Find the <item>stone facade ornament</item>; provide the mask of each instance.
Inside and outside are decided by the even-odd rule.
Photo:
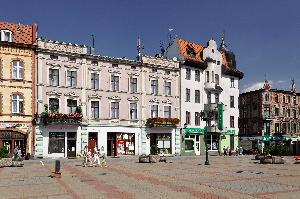
[[[72,98],[79,97],[79,96],[74,93],[76,92],[68,92],[70,93],[66,93],[65,96],[72,97]]]
[[[159,99],[158,101],[155,97],[154,99],[152,99],[148,102],[153,103],[159,103]]]
[[[88,96],[89,99],[101,99],[102,96],[98,95],[100,94],[94,93]]]
[[[120,101],[122,99],[118,96],[112,96],[107,98],[110,100]]]
[[[59,97],[63,94],[55,90],[53,90],[49,92],[46,92],[46,95],[52,96],[56,96]]]
[[[128,97],[128,101],[139,101],[139,99],[137,97],[133,96],[129,98]]]
[[[162,103],[167,104],[172,104],[172,102],[168,99],[163,101],[162,102]]]

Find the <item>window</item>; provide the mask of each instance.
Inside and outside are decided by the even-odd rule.
[[[275,123],[275,133],[279,133],[279,123]]]
[[[91,73],[91,89],[99,89],[99,74],[95,73]]]
[[[98,64],[98,61],[94,60],[90,62],[92,63],[91,64],[95,66],[99,65]]]
[[[234,128],[234,116],[230,116],[230,128]]]
[[[284,95],[282,97],[283,103],[287,102],[286,101],[286,99]]]
[[[219,135],[207,135],[207,137],[206,141],[208,150],[218,150],[219,146]]]
[[[118,66],[118,64],[117,63],[113,63],[112,66],[112,67],[117,68]]]
[[[199,70],[195,70],[195,81],[201,82],[200,81],[200,71]]]
[[[170,70],[165,70],[165,75],[170,75]]]
[[[111,102],[111,118],[114,119],[119,119],[119,102]]]
[[[49,69],[49,82],[50,86],[59,86],[59,70],[57,69]]]
[[[186,102],[190,102],[190,89],[186,89]]]
[[[77,83],[77,72],[75,71],[67,71],[67,86],[72,87],[76,87]]]
[[[230,96],[230,108],[234,108],[234,96]]]
[[[50,55],[50,59],[54,60],[58,60],[58,56],[56,55]]]
[[[152,68],[152,73],[156,73],[157,71],[157,69],[156,68]]]
[[[158,105],[151,105],[151,118],[154,118],[158,117]]]
[[[75,63],[76,62],[76,58],[74,57],[69,57],[69,61]]]
[[[291,98],[292,97],[288,96],[288,103],[291,103]]]
[[[219,101],[219,94],[217,92],[215,95],[215,103],[217,103],[218,105]]]
[[[137,119],[137,103],[130,103],[130,119],[132,120]]]
[[[113,75],[111,75],[111,90],[114,91],[119,91],[119,76]]]
[[[94,119],[98,119],[99,117],[99,101],[91,101],[91,115],[92,113],[91,117]]]
[[[164,118],[171,118],[171,106],[164,106]]]
[[[206,71],[206,82],[209,83],[209,71]]]
[[[209,105],[211,102],[211,93],[209,91],[207,94],[207,101]]]
[[[215,74],[215,81],[216,85],[219,85],[219,75],[217,74]]]
[[[158,94],[158,80],[151,80],[151,94],[156,95]]]
[[[288,117],[291,117],[291,109],[287,109]]]
[[[67,110],[68,108],[67,112],[70,113],[75,113],[76,112],[77,104],[77,100],[67,99]]]
[[[234,88],[235,87],[234,82],[234,78],[229,79],[231,80],[231,88]]]
[[[190,112],[186,111],[186,124],[188,124],[189,126],[190,122]]]
[[[165,81],[165,95],[167,96],[171,96],[171,82],[169,82]]]
[[[200,90],[195,90],[195,103],[200,103]]]
[[[52,113],[58,113],[59,111],[59,99],[55,98],[49,98],[49,112]]]
[[[201,118],[200,117],[200,113],[199,112],[195,112],[195,126],[200,126],[200,122]]]
[[[220,61],[217,61],[217,65],[220,65]]]
[[[282,111],[283,109],[282,113],[283,115],[281,116],[286,117],[286,108],[284,107],[282,107]]]
[[[282,130],[281,130],[284,135],[286,132],[286,123],[284,121],[282,124]]]
[[[0,41],[12,42],[12,35],[11,31],[7,30],[1,30],[0,39]]]
[[[270,118],[270,107],[264,107],[264,117],[266,118]]]
[[[187,68],[186,69],[186,79],[189,80],[191,79],[191,69]]]
[[[276,93],[275,98],[275,102],[278,103],[279,101],[278,95]]]
[[[297,104],[296,97],[293,97],[293,104],[296,105]]]
[[[49,132],[49,141],[48,150],[48,154],[57,153],[64,153],[65,145],[65,133],[63,132]]]
[[[297,116],[296,111],[297,110],[293,109],[293,117],[296,118]]]
[[[265,101],[268,102],[269,100],[269,94],[266,93],[265,96]]]
[[[13,75],[13,79],[23,79],[23,63],[20,61],[13,61],[13,66],[12,66],[13,68],[12,73],[13,71],[12,77]]]
[[[279,116],[279,108],[277,107],[273,108],[275,109],[274,113],[275,111],[275,116]]]
[[[137,78],[135,78],[131,77],[130,80],[130,92],[133,93],[137,93]]]
[[[212,71],[212,82],[215,82],[215,78],[214,71]]]
[[[24,102],[23,97],[24,96],[20,95],[16,94],[17,95],[13,95],[12,98],[12,113],[23,113]]]

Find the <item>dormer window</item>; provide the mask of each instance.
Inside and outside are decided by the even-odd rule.
[[[50,59],[54,60],[58,60],[58,56],[56,55],[50,55]]]
[[[196,56],[196,53],[193,47],[189,46],[187,46],[186,51],[189,56],[193,58],[197,57]]]
[[[98,61],[94,60],[90,62],[92,63],[91,64],[95,66],[99,65],[98,64]]]
[[[114,63],[113,62],[112,67],[117,68],[118,68],[118,64]]]
[[[1,30],[0,35],[0,41],[12,42],[12,32],[8,30]]]

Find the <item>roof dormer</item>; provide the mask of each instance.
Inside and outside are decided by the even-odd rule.
[[[12,32],[9,30],[0,30],[0,41],[11,42],[12,42]]]

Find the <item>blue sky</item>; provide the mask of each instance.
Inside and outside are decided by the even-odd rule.
[[[222,30],[226,31],[226,42],[228,46],[236,55],[238,68],[246,74],[240,83],[240,91],[260,87],[266,75],[273,88],[290,89],[290,81],[293,77],[300,90],[300,39],[300,0],[253,0],[249,1],[233,0],[134,0],[116,0],[104,1],[88,0],[84,1],[74,0],[47,1],[29,0],[23,1],[12,0],[1,2],[0,13],[0,20],[25,24],[39,23],[39,35],[49,39],[91,45],[91,34],[95,35],[96,54],[118,57],[127,57],[133,59],[136,55],[136,38],[140,34],[144,48],[144,53],[151,55],[158,54],[160,39],[167,43],[169,28],[173,28],[178,36],[187,40],[205,44],[211,37],[220,42]]]

